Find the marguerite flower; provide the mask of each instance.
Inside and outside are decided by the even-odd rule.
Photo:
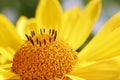
[[[78,7],[75,8],[71,10],[68,10],[64,12],[62,12],[61,7],[58,1],[59,0],[41,0],[41,1],[38,5],[36,12],[35,18],[29,19],[25,17],[21,17],[18,21],[15,28],[14,26],[4,15],[0,14],[0,51],[1,55],[0,75],[0,79],[7,79],[11,80],[11,79],[34,80],[70,80],[68,79],[77,80],[119,80],[120,78],[120,42],[119,44],[120,39],[119,34],[120,36],[120,13],[118,13],[110,19],[89,43],[79,54],[75,51],[77,49],[83,44],[89,35],[92,29],[94,23],[98,17],[100,13],[101,7],[101,0],[91,0],[89,4],[87,5],[83,11]]]

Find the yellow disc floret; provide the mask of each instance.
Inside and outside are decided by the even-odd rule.
[[[41,33],[42,35],[39,34],[37,35],[36,36],[34,32],[31,32],[32,36],[26,36],[28,39],[17,51],[14,57],[13,62],[12,71],[19,75],[19,77],[20,75],[22,80],[46,80],[63,79],[61,80],[65,79],[65,74],[66,74],[71,71],[71,69],[73,66],[76,60],[76,58],[77,52],[73,51],[69,46],[62,41],[56,39],[57,32],[52,30],[49,35]]]

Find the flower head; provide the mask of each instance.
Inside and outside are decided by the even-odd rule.
[[[120,45],[119,43],[120,39],[119,34],[120,36],[120,13],[118,13],[110,19],[89,43],[81,52],[76,52],[76,48],[77,50],[85,41],[91,32],[93,26],[100,13],[101,7],[101,0],[91,0],[89,4],[87,5],[83,11],[78,7],[76,7],[71,10],[67,10],[63,12],[59,3],[58,0],[41,0],[37,7],[36,12],[35,18],[28,19],[24,16],[20,17],[15,28],[14,26],[4,15],[0,14],[0,50],[0,56],[1,60],[0,67],[0,79],[20,79],[24,80],[28,79],[33,80],[31,79],[54,80],[52,79],[59,80],[66,80],[70,79],[75,80],[109,80],[113,79],[118,80],[120,79],[120,64],[119,60],[120,56]]]
[[[36,36],[34,32],[31,32],[31,36],[26,36],[28,39],[17,51],[14,57],[13,62],[12,71],[20,75],[22,79],[34,79],[34,78],[38,79],[42,79],[42,80],[46,79],[46,80],[58,78],[62,79],[64,78],[66,73],[70,72],[73,66],[76,61],[77,52],[72,50],[71,48],[62,41],[60,40],[56,40],[57,32],[58,31],[51,30],[49,31],[49,35],[44,33],[47,31],[42,32],[42,30],[40,30],[41,32],[41,34],[37,35]]]

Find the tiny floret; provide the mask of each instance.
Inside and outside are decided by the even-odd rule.
[[[31,36],[26,35],[27,39],[27,40],[17,51],[15,55],[13,60],[12,71],[19,75],[19,77],[20,75],[22,80],[50,80],[59,79],[66,80],[66,74],[71,71],[72,68],[76,61],[77,56],[77,52],[72,50],[69,46],[62,41],[58,39],[57,38],[57,32],[56,30],[52,30],[50,29],[48,34],[45,33],[45,29],[40,29],[40,34],[36,35],[34,31],[31,32]]]

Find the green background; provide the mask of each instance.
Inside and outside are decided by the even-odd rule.
[[[34,17],[35,12],[36,8],[37,5],[39,0],[0,0],[0,13],[6,14],[5,15],[9,18],[11,18],[10,19],[14,24],[18,18],[22,15],[29,17],[27,18]],[[120,3],[120,0],[102,0],[102,6],[103,10],[102,8],[102,12],[101,16],[103,14],[104,16],[104,13],[108,13],[111,15],[109,16],[108,14],[108,18],[112,15],[119,11],[120,5],[119,7]],[[84,2],[81,4],[85,5],[90,1],[88,0],[81,0]],[[9,16],[8,12],[10,12],[11,16],[13,12],[14,14],[13,15],[15,16],[11,17]],[[60,1],[62,5],[62,1],[64,0],[60,0]],[[111,5],[115,3],[115,5],[116,5],[118,6]],[[111,12],[107,11],[111,9]],[[69,4],[69,0],[67,0],[68,2]],[[115,9],[112,8],[116,7],[115,8]]]
[[[34,17],[36,8],[39,1],[40,0],[0,0],[0,13],[4,14],[5,15],[15,24],[18,18],[23,15],[28,17],[29,18]],[[98,29],[99,31],[100,26],[101,26],[113,15],[119,11],[120,11],[120,0],[102,0],[102,11],[99,19],[98,20],[97,26],[96,28],[85,43],[82,47],[77,50],[80,51],[91,39],[97,31]],[[90,0],[80,0],[84,3],[81,3],[85,6]],[[60,2],[62,6],[64,1],[62,0],[60,0],[60,1]],[[65,0],[68,1],[69,4],[69,0]],[[94,32],[95,30],[96,32]]]

